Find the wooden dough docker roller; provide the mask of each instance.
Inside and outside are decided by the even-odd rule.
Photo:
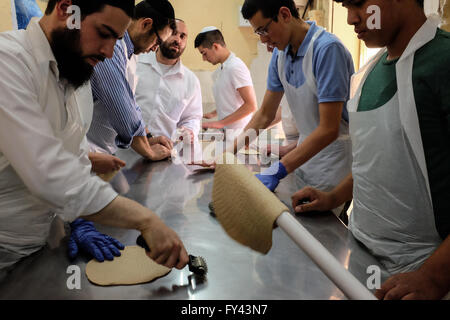
[[[188,266],[190,271],[197,275],[202,276],[206,275],[208,271],[208,269],[206,261],[203,257],[198,257],[191,255],[189,255],[189,261]],[[150,251],[150,249],[141,234],[137,239],[136,242],[140,247],[145,248],[146,251]]]

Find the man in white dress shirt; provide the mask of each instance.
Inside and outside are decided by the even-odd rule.
[[[257,107],[256,97],[250,72],[243,61],[227,48],[222,33],[215,27],[205,27],[195,40],[195,46],[201,54],[203,59],[214,65],[221,64],[220,68],[215,71],[213,75],[213,90],[216,107],[215,111],[205,114],[203,118],[210,119],[218,116],[218,121],[204,122],[202,125],[204,129],[233,129],[233,131],[227,130],[227,134],[237,135],[246,127]]]
[[[177,135],[190,137],[192,142],[199,132],[202,115],[202,100],[200,83],[195,74],[183,65],[180,58],[186,47],[188,36],[188,31],[184,21],[177,19],[176,24],[176,29],[171,36],[162,44],[157,52],[152,52],[140,56],[137,69],[139,80],[136,92],[137,103],[141,107],[143,118],[149,132],[154,136],[164,136],[175,141],[178,139]]]
[[[46,243],[52,221],[57,216],[68,222],[83,219],[115,227],[140,230],[152,250],[149,254],[156,262],[171,267],[183,268],[189,260],[181,241],[173,230],[169,229],[156,214],[136,202],[120,196],[106,183],[91,174],[91,164],[88,158],[89,147],[85,136],[92,118],[93,104],[89,80],[95,65],[107,58],[112,58],[115,41],[122,38],[131,21],[135,1],[92,0],[88,2],[80,0],[50,0],[44,17],[39,21],[33,20],[26,30],[0,33],[0,68],[2,72],[0,79],[0,279],[5,275],[5,271],[21,259],[41,249]],[[112,249],[113,253],[104,251],[117,245],[110,237],[99,234],[91,224],[85,223],[82,230],[75,230],[72,222],[72,236],[77,233],[81,237],[71,238],[70,246],[84,249],[96,241],[98,247],[94,251],[102,250],[105,256],[120,255],[117,249]],[[70,5],[78,5],[81,12],[80,29],[68,29],[67,22],[71,17],[67,12]]]

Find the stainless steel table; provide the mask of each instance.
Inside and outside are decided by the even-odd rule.
[[[203,256],[207,260],[209,271],[206,279],[193,277],[187,268],[180,271],[175,269],[165,277],[150,283],[140,285],[101,287],[89,282],[84,272],[88,257],[79,256],[73,263],[69,261],[66,254],[67,236],[60,242],[55,242],[20,262],[7,278],[0,283],[0,299],[189,299],[193,300],[204,299],[296,300],[301,299],[347,299],[344,295],[294,243],[278,228],[273,231],[273,246],[267,256],[254,252],[229,238],[216,219],[210,215],[208,205],[211,200],[213,177],[211,172],[193,173],[189,167],[167,161],[151,163],[143,160],[132,151],[121,151],[118,156],[127,161],[127,167],[111,182],[118,192],[143,204],[158,214],[166,223],[178,233],[190,254]],[[353,237],[346,227],[331,213],[295,216],[359,281],[365,284],[368,278],[367,267],[372,265],[381,266]],[[97,225],[99,230],[116,238],[126,245],[135,245],[138,231],[124,230]],[[296,190],[294,178],[291,174],[277,188],[278,197],[291,208],[290,197]],[[66,272],[70,265],[79,265],[81,272],[81,290],[67,288],[67,280],[71,275]],[[53,234],[61,233],[61,226],[55,225]],[[387,275],[381,267],[383,282]]]

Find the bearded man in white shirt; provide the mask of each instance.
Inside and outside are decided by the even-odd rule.
[[[160,264],[181,269],[188,263],[188,256],[181,241],[173,230],[169,229],[152,211],[129,199],[120,196],[106,183],[91,174],[91,164],[88,157],[89,147],[85,136],[92,118],[93,102],[89,81],[95,65],[106,58],[112,58],[115,41],[122,38],[131,21],[134,10],[134,0],[90,0],[50,0],[44,17],[40,20],[33,20],[26,30],[7,32],[0,34],[0,121],[0,280],[5,274],[5,270],[10,268],[19,260],[41,249],[46,243],[52,221],[58,216],[71,224],[72,233],[69,245],[76,255],[79,249],[93,253],[102,251],[101,258],[112,259],[112,255],[121,255],[116,247],[117,241],[96,231],[91,222],[96,222],[115,227],[140,230],[151,250],[149,256]],[[71,15],[67,13],[71,5],[79,6],[81,19],[80,28],[70,29],[67,23]]]
[[[154,136],[164,136],[175,141],[180,137],[188,136],[192,143],[200,130],[200,124],[202,117],[202,100],[200,83],[195,74],[183,65],[180,58],[186,47],[188,36],[188,31],[184,21],[176,19],[176,28],[171,37],[161,44],[157,52],[152,52],[140,56],[137,71],[139,80],[136,92],[137,103],[141,107],[143,118],[147,126],[148,131]]]

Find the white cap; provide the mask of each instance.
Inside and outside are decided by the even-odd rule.
[[[204,33],[212,31],[219,30],[217,27],[213,26],[210,26],[203,28],[200,33]]]

